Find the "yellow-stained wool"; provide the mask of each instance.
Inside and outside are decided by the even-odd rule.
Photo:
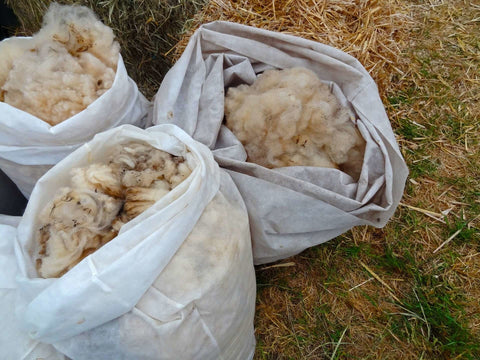
[[[114,39],[113,31],[101,22],[89,8],[78,6],[65,6],[53,3],[45,15],[42,29],[30,39],[20,39],[12,38],[0,44],[0,83],[1,93],[0,100],[38,117],[51,125],[55,125],[82,111],[112,86],[115,76],[119,52],[119,45]]]
[[[158,180],[153,183],[150,187],[132,187],[128,188],[126,192],[125,199],[124,211],[128,218],[133,219],[154,204],[158,200],[167,194],[170,190],[170,186],[167,182],[162,180]]]
[[[260,75],[252,86],[244,85],[229,89],[225,101],[226,124],[243,144],[247,152],[249,161],[271,168],[290,166],[309,166],[338,168],[348,173],[355,179],[359,177],[363,160],[365,142],[354,124],[354,117],[350,110],[342,106],[326,84],[322,83],[312,71],[304,68],[295,68],[282,70],[269,70]]]
[[[37,234],[38,251],[37,268],[41,277],[59,277],[78,263],[85,257],[96,250],[115,237],[122,226],[146,210],[191,174],[191,170],[184,158],[171,155],[146,144],[133,142],[115,147],[106,164],[95,163],[83,168],[72,168],[71,187],[62,188],[39,216],[40,227]]]

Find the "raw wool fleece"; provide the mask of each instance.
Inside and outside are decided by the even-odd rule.
[[[251,86],[245,85],[229,88],[225,101],[225,109],[226,125],[242,143],[248,155],[247,160],[269,168],[275,168],[289,166],[311,166],[339,168],[349,174],[355,179],[359,177],[363,160],[365,142],[354,125],[354,117],[348,108],[342,106],[331,92],[329,87],[321,82],[313,71],[303,68],[280,70],[266,70]]]
[[[53,2],[44,17],[43,25],[40,31],[27,41],[12,41],[0,43],[0,100],[29,113],[45,121],[51,125],[55,125],[82,111],[113,85],[119,54],[119,45],[114,39],[113,31],[102,23],[89,8],[78,6],[64,6]]]
[[[20,325],[36,340],[54,345],[56,349],[73,359],[129,359],[133,360],[168,359],[252,359],[255,347],[253,324],[256,289],[247,212],[242,199],[232,180],[215,162],[209,149],[192,139],[180,129],[171,125],[154,126],[144,130],[126,125],[102,133],[57,164],[37,183],[18,228],[15,253],[19,265],[17,313]],[[139,154],[137,164],[146,163],[144,144],[183,159],[192,173],[182,181],[173,170],[170,179],[178,184],[142,213],[124,224],[116,237],[86,257],[59,278],[41,279],[35,267],[36,235],[41,223],[38,215],[60,188],[71,184],[72,171],[94,164],[111,164],[110,159],[140,171],[132,161]],[[112,174],[96,167],[96,177],[84,170],[77,180],[102,191],[118,191],[117,182],[108,180]],[[125,153],[137,155],[118,155],[118,146],[125,145]],[[130,181],[138,176],[128,177],[127,170],[124,176]],[[108,183],[108,189],[100,188]]]
[[[40,31],[42,42],[47,43],[46,39],[54,37],[60,41],[50,40],[52,47],[42,47],[42,51],[48,52],[59,47],[63,47],[58,58],[65,57],[76,63],[70,63],[71,67],[66,68],[59,64],[59,71],[53,73],[47,69],[57,61],[56,56],[46,59],[34,69],[17,74],[30,79],[21,85],[23,90],[31,91],[31,95],[26,100],[20,96],[14,100],[30,102],[42,101],[42,109],[53,108],[62,112],[77,107],[80,112],[53,126],[38,117],[0,100],[0,168],[16,185],[27,199],[37,180],[54,165],[80,146],[92,139],[95,134],[125,124],[131,124],[144,128],[146,124],[146,117],[151,105],[139,91],[135,83],[128,75],[111,30],[96,19],[90,10],[80,7],[63,7],[59,5],[53,5],[46,19],[49,25]],[[23,54],[28,57],[38,56],[38,52],[31,52],[32,38],[13,37],[0,41],[0,73],[7,79],[15,60]],[[53,77],[60,76],[62,85],[57,88],[59,96],[65,96],[59,103],[54,104],[59,98],[33,80],[35,76],[41,77],[50,73]],[[77,96],[83,97],[88,92],[92,93],[91,102],[87,107],[77,102]],[[66,84],[72,84],[85,81],[80,89],[71,90]],[[88,67],[89,74],[75,72],[81,68],[80,63]],[[70,55],[65,44],[79,56]],[[63,16],[65,21],[55,18],[56,15]],[[96,95],[89,91],[95,88]],[[75,23],[70,22],[75,16]]]
[[[195,139],[211,148],[219,165],[228,170],[244,199],[249,215],[255,263],[261,264],[292,256],[311,246],[327,241],[345,232],[354,226],[367,224],[382,228],[394,212],[402,196],[408,172],[374,82],[367,72],[357,60],[341,51],[322,44],[292,36],[227,22],[218,21],[201,26],[191,38],[183,54],[166,76],[154,100],[153,123],[158,124],[170,123],[181,127]],[[260,74],[271,69],[290,69],[299,67],[306,68],[314,72],[331,90],[342,106],[350,108],[355,116],[355,125],[365,142],[365,150],[359,179],[351,176],[352,170],[305,166],[290,166],[271,169],[247,161],[247,153],[238,138],[224,125],[225,89],[245,84],[252,85]]]
[[[36,264],[39,275],[45,278],[61,276],[84,258],[114,238],[124,224],[133,219],[149,208],[190,175],[191,171],[183,157],[176,157],[146,144],[138,143],[128,143],[115,146],[105,164],[95,163],[83,168],[74,168],[71,172],[72,179],[70,185],[60,189],[54,197],[39,214],[40,227],[37,233],[38,256],[36,260]]]

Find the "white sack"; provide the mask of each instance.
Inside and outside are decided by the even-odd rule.
[[[382,228],[394,212],[401,198],[408,171],[397,144],[374,81],[357,60],[341,51],[325,45],[296,37],[227,22],[215,22],[201,26],[192,37],[182,56],[165,77],[154,101],[153,124],[172,123],[178,125],[194,138],[212,149],[218,163],[229,172],[239,189],[248,209],[253,244],[254,262],[258,264],[274,261],[296,254],[309,247],[329,240],[357,225],[367,224]],[[356,125],[367,143],[361,176],[357,183],[348,175],[336,169],[298,166],[268,169],[253,163],[247,163],[245,150],[229,129],[223,126],[225,88],[245,83],[252,84],[257,74],[267,69],[306,67],[331,86],[332,91],[343,104],[351,107],[357,115]]]
[[[134,81],[128,76],[122,59],[119,55],[114,83],[106,92],[93,102],[84,110],[68,119],[54,126],[30,114],[0,101],[0,167],[13,181],[27,198],[30,194],[37,180],[54,165],[74,150],[93,138],[94,134],[125,124],[130,124],[145,127],[145,119],[150,105],[138,89]],[[11,41],[7,39],[2,41]]]
[[[56,350],[52,345],[44,344],[30,338],[27,333],[19,328],[19,323],[15,316],[16,290],[15,276],[17,275],[17,266],[14,251],[14,243],[16,231],[15,227],[20,218],[1,215],[0,220],[0,318],[2,322],[2,328],[0,332],[0,359],[25,360],[35,360],[39,359],[50,360],[63,360],[66,358]]]
[[[74,360],[83,359],[243,359],[252,358],[255,344],[253,328],[256,289],[247,213],[239,193],[228,174],[220,170],[208,148],[192,139],[175,125],[162,125],[143,130],[127,125],[100,134],[56,165],[37,182],[18,229],[16,255],[20,270],[17,314],[23,327],[34,339],[54,345],[59,350]],[[60,278],[39,279],[35,266],[35,237],[39,224],[37,215],[59,188],[70,183],[70,169],[105,160],[110,156],[107,149],[129,141],[143,141],[159,149],[177,156],[184,156],[193,166],[191,175],[147,210],[121,228],[118,236],[84,259]]]

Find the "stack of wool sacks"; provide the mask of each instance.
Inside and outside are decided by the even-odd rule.
[[[75,6],[63,6],[53,3],[45,15],[42,29],[31,38],[10,38],[0,42],[0,167],[16,184],[25,196],[29,195],[36,181],[52,166],[71,152],[92,138],[95,134],[123,124],[144,126],[149,104],[127,74],[112,30],[101,22],[92,11],[85,7]]]

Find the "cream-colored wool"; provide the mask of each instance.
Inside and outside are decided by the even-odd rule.
[[[289,166],[309,166],[339,168],[357,179],[361,171],[365,142],[356,128],[354,122],[353,114],[341,105],[328,86],[321,82],[314,72],[304,68],[294,68],[282,70],[269,70],[258,76],[257,80],[250,86],[244,85],[229,89],[225,101],[226,124],[243,144],[248,154],[248,160],[268,168],[275,168]]]
[[[54,200],[45,207],[39,218],[42,224],[37,237],[39,244],[39,258],[36,263],[41,276],[46,278],[60,276],[71,268],[81,259],[113,238],[116,234],[110,225],[121,209],[122,201],[99,192],[76,190],[67,187],[60,190]]]
[[[18,39],[12,38],[0,45],[0,100],[38,117],[51,125],[55,125],[82,111],[112,86],[115,76],[119,52],[119,45],[114,39],[113,31],[102,23],[90,9],[80,6],[66,6],[52,3],[45,15],[43,26],[39,32],[29,39]]]
[[[128,219],[132,219],[140,214],[154,204],[158,200],[164,196],[170,191],[170,187],[168,183],[161,180],[153,182],[150,187],[131,187],[127,189],[125,197],[124,213],[125,213]]]
[[[4,95],[3,86],[6,81],[16,59],[20,58],[23,54],[29,51],[32,47],[32,41],[21,38],[12,37],[7,40],[9,41],[1,41],[0,44],[0,101],[4,101]]]
[[[192,172],[182,157],[176,157],[162,151],[155,149],[148,145],[137,143],[133,143],[123,147],[117,147],[115,151],[119,155],[114,157],[109,165],[115,168],[119,168],[121,173],[121,182],[124,187],[133,187],[138,186],[143,187],[147,187],[151,185],[153,181],[162,180],[167,184],[170,190],[181,182]]]
[[[93,191],[98,190],[108,195],[115,197],[121,197],[123,191],[120,179],[120,174],[111,167],[104,164],[93,164],[86,168],[76,168],[71,171],[72,179],[72,187],[78,189],[90,190]]]
[[[71,187],[62,188],[51,202],[47,205],[39,216],[40,226],[37,235],[38,249],[37,268],[40,276],[47,278],[60,276],[74,266],[85,257],[99,248],[116,236],[122,225],[133,219],[147,209],[190,175],[191,170],[183,157],[177,157],[142,143],[129,143],[115,148],[106,164],[95,163],[83,168],[74,168],[71,172]]]

